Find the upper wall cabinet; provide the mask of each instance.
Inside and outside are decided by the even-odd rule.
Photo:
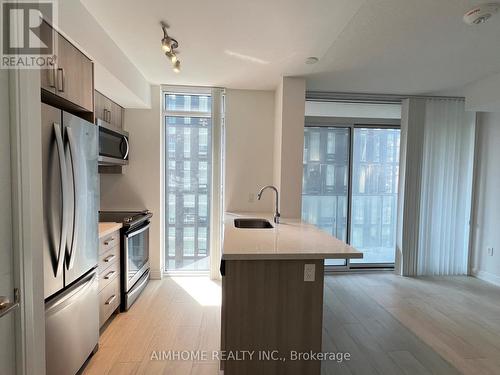
[[[41,33],[53,33],[56,39],[57,47],[55,55],[55,63],[51,69],[42,70],[41,75],[41,87],[45,92],[47,99],[52,102],[61,99],[75,110],[93,112],[93,62],[88,58],[79,50],[60,34],[53,30],[51,26],[43,22],[41,28]]]
[[[96,123],[99,119],[117,127],[123,129],[123,108],[119,105],[108,98],[96,90],[95,93],[95,112]]]

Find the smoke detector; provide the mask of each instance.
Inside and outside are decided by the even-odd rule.
[[[489,20],[491,17],[497,13],[500,7],[500,4],[496,3],[487,3],[485,4],[481,4],[468,11],[463,18],[464,22],[470,25],[482,24]]]
[[[312,65],[312,64],[316,64],[319,60],[317,57],[313,56],[306,58],[305,63],[305,64]]]

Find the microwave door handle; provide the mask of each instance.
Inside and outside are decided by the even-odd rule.
[[[72,235],[72,240],[70,248],[68,265],[67,266],[68,270],[72,269],[74,264],[75,256],[78,240],[79,217],[80,207],[79,201],[80,181],[78,168],[74,166],[78,166],[76,147],[71,127],[67,127],[67,134],[68,138],[69,150],[70,155],[73,180],[73,193],[74,205]]]
[[[127,137],[125,135],[123,138],[125,142],[126,146],[126,150],[125,155],[123,158],[125,161],[128,157],[129,153],[129,142]]]
[[[62,134],[61,125],[57,123],[53,124],[56,139],[56,143],[59,159],[60,175],[61,179],[62,201],[61,233],[57,258],[57,266],[55,276],[58,276],[62,270],[64,263],[64,257],[66,242],[68,228],[67,228],[69,216],[67,203],[68,195],[67,175],[67,171]]]

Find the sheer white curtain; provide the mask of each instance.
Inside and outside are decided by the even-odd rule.
[[[417,266],[417,275],[454,275],[467,274],[469,237],[469,225],[471,208],[473,163],[475,128],[475,113],[465,111],[463,100],[447,99],[425,99],[425,119],[423,137],[421,184]]]

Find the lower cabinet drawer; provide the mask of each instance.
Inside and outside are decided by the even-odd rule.
[[[110,234],[99,239],[99,254],[102,254],[110,249],[115,247],[119,247],[120,243],[120,231],[117,231]]]
[[[105,287],[102,290],[99,294],[99,318],[100,326],[102,326],[111,315],[115,309],[119,306],[120,302],[120,288],[119,277],[117,277],[113,280]]]
[[[107,268],[112,264],[117,263],[119,263],[120,255],[120,247],[118,246],[113,248],[112,248],[103,253],[102,252],[99,256],[99,262],[98,264],[99,268],[99,272]]]
[[[98,291],[100,292],[109,284],[116,278],[118,278],[120,265],[117,263],[113,264],[103,271],[99,270],[99,280]]]

